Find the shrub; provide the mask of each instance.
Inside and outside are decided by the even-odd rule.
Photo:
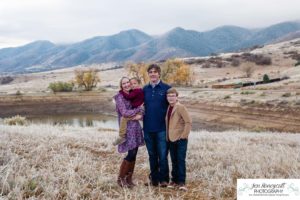
[[[48,88],[52,90],[54,93],[57,92],[71,92],[73,89],[74,85],[71,83],[64,82],[58,81],[59,82],[54,82],[49,84]]]
[[[300,65],[300,60],[298,60],[296,64],[295,62],[295,66],[296,66]]]
[[[14,116],[10,118],[5,118],[4,120],[4,124],[11,125],[25,125],[27,124],[27,120],[26,117],[23,117],[19,115],[15,115],[17,116]]]
[[[210,68],[211,67],[209,62],[205,62],[202,66],[202,68]]]
[[[292,55],[291,58],[295,60],[300,60],[300,54],[297,53],[297,54]]]
[[[241,94],[244,95],[255,94],[255,92],[253,91],[242,91]]]
[[[299,62],[300,58],[300,53],[299,55],[298,51],[291,51],[283,53],[289,55],[288,57],[294,59],[294,60],[298,60]]]
[[[240,60],[236,58],[233,58],[231,64],[231,65],[236,67],[240,65]]]
[[[107,88],[102,87],[98,88],[98,91],[102,92],[106,92],[108,90],[106,89]]]
[[[10,76],[3,76],[5,77],[0,77],[0,84],[7,84],[13,81],[14,79]]]
[[[17,96],[21,96],[22,94],[18,89],[17,92],[14,94]]]
[[[216,67],[219,68],[225,67],[227,65],[225,63],[220,60],[218,60],[214,63],[216,63]]]
[[[263,92],[259,95],[262,97],[266,96],[266,92]]]
[[[255,62],[257,65],[271,65],[272,64],[272,60],[271,57],[263,56],[259,56]]]
[[[283,94],[282,93],[282,97],[290,97],[291,95],[292,94],[288,92]]]
[[[232,97],[229,95],[227,95],[223,98],[226,99],[230,99]]]
[[[201,64],[205,63],[205,59],[193,58],[189,58],[191,59],[185,59],[184,61],[185,63],[190,65],[193,64]]]
[[[258,65],[268,65],[272,64],[272,60],[271,57],[262,55],[263,54],[257,54],[245,53],[242,55],[245,60],[247,61],[256,63]]]
[[[211,57],[205,61],[207,62],[205,63],[209,63],[210,64],[202,67],[204,68],[214,67],[221,68],[226,66],[226,64],[221,57]]]
[[[258,133],[262,132],[266,132],[266,128],[258,126],[256,126],[252,128],[251,131],[254,132]]]
[[[88,91],[92,90],[92,88],[96,87],[97,83],[101,82],[100,81],[100,77],[99,79],[98,72],[94,69],[90,69],[86,70],[75,70],[75,82],[78,86],[79,87],[84,87],[85,90]]]
[[[264,74],[263,79],[264,84],[265,83],[269,83],[270,81],[269,76],[266,74]]]

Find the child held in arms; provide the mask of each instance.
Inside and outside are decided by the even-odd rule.
[[[126,93],[121,90],[120,92],[124,97],[126,99],[130,101],[132,107],[135,108],[139,107],[139,106],[143,105],[144,101],[144,95],[143,91],[141,87],[141,80],[135,77],[133,78],[131,78],[130,81],[132,89],[129,94]],[[120,125],[119,134],[118,138],[113,142],[113,145],[117,145],[121,144],[126,141],[126,135],[127,123],[130,119],[131,121],[133,117],[129,118],[123,117],[121,117]]]

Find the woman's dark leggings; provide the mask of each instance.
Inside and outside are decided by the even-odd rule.
[[[138,147],[135,148],[131,150],[129,150],[127,155],[124,159],[128,161],[128,162],[132,162],[136,160],[137,153],[138,151]]]

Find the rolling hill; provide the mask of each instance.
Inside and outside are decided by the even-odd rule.
[[[91,64],[108,62],[141,61],[155,61],[178,57],[205,56],[215,53],[228,52],[250,47],[256,45],[262,45],[274,42],[283,39],[281,38],[297,37],[300,30],[300,22],[296,21],[292,22],[284,22],[267,27],[253,30],[235,26],[222,26],[206,32],[200,32],[192,30],[187,30],[180,27],[175,28],[162,35],[154,37],[135,29],[120,32],[120,33],[108,36],[98,36],[76,43],[65,45],[60,45],[54,44],[49,41],[38,41],[19,47],[0,49],[0,72],[17,73],[43,71],[53,69],[62,68],[85,64]]]

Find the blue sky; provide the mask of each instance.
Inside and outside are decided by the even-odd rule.
[[[258,28],[285,21],[300,19],[300,1],[294,0],[247,0],[147,0],[42,0],[0,0],[0,48],[20,45],[37,40],[49,40],[55,43],[67,43],[80,41],[94,36],[115,34],[123,30],[135,28],[150,34],[161,34],[175,27],[179,27],[200,31],[206,31],[222,25],[235,25],[247,28]]]

